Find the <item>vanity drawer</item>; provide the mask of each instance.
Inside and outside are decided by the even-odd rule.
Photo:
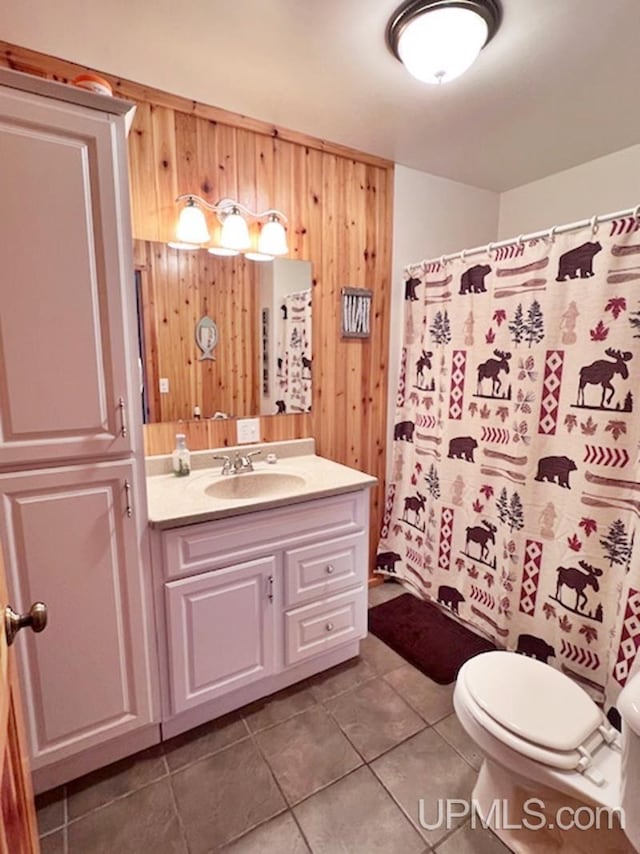
[[[307,501],[281,508],[260,511],[186,526],[162,532],[162,546],[165,577],[169,579],[210,570],[243,560],[250,560],[266,553],[292,548],[312,539],[327,543],[339,537],[349,536],[368,530],[369,496],[363,490],[320,499]]]
[[[332,597],[285,613],[285,665],[292,665],[345,643],[366,636],[366,593],[362,585],[356,589]]]
[[[286,551],[284,563],[285,582],[284,601],[285,606],[289,607],[313,600],[317,600],[362,583],[366,570],[367,542],[363,533],[346,537],[338,538]]]

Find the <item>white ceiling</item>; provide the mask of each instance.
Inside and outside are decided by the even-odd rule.
[[[640,0],[502,0],[504,15],[500,30],[468,73],[439,89],[412,79],[387,49],[384,39],[386,22],[399,3],[392,0],[94,0],[3,0],[0,38],[69,59],[183,95],[385,157],[413,168],[500,192],[640,142],[639,66]]]

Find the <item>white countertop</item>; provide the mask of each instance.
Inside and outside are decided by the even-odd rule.
[[[311,500],[372,487],[378,481],[374,477],[309,452],[298,456],[282,456],[274,465],[262,460],[254,460],[254,471],[299,475],[304,479],[303,483],[287,494],[237,499],[221,499],[207,495],[204,489],[216,481],[252,476],[245,474],[221,475],[220,463],[212,464],[210,468],[195,468],[187,477],[177,477],[173,474],[155,474],[147,477],[148,511],[150,526],[161,529],[224,518]],[[231,449],[219,449],[207,453],[214,454],[228,454]],[[265,457],[270,451],[272,446],[264,445]]]

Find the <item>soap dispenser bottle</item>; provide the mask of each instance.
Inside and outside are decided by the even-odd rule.
[[[186,446],[186,435],[179,432],[176,436],[176,447],[172,454],[172,463],[175,476],[186,476],[190,474],[191,468],[190,453]]]

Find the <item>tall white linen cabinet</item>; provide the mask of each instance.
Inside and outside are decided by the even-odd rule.
[[[48,604],[49,623],[43,635],[22,632],[16,641],[35,788],[41,791],[159,740],[157,676],[147,536],[138,351],[127,171],[126,118],[132,104],[0,69],[0,533],[8,569],[11,603],[16,611],[25,612],[36,599]]]

